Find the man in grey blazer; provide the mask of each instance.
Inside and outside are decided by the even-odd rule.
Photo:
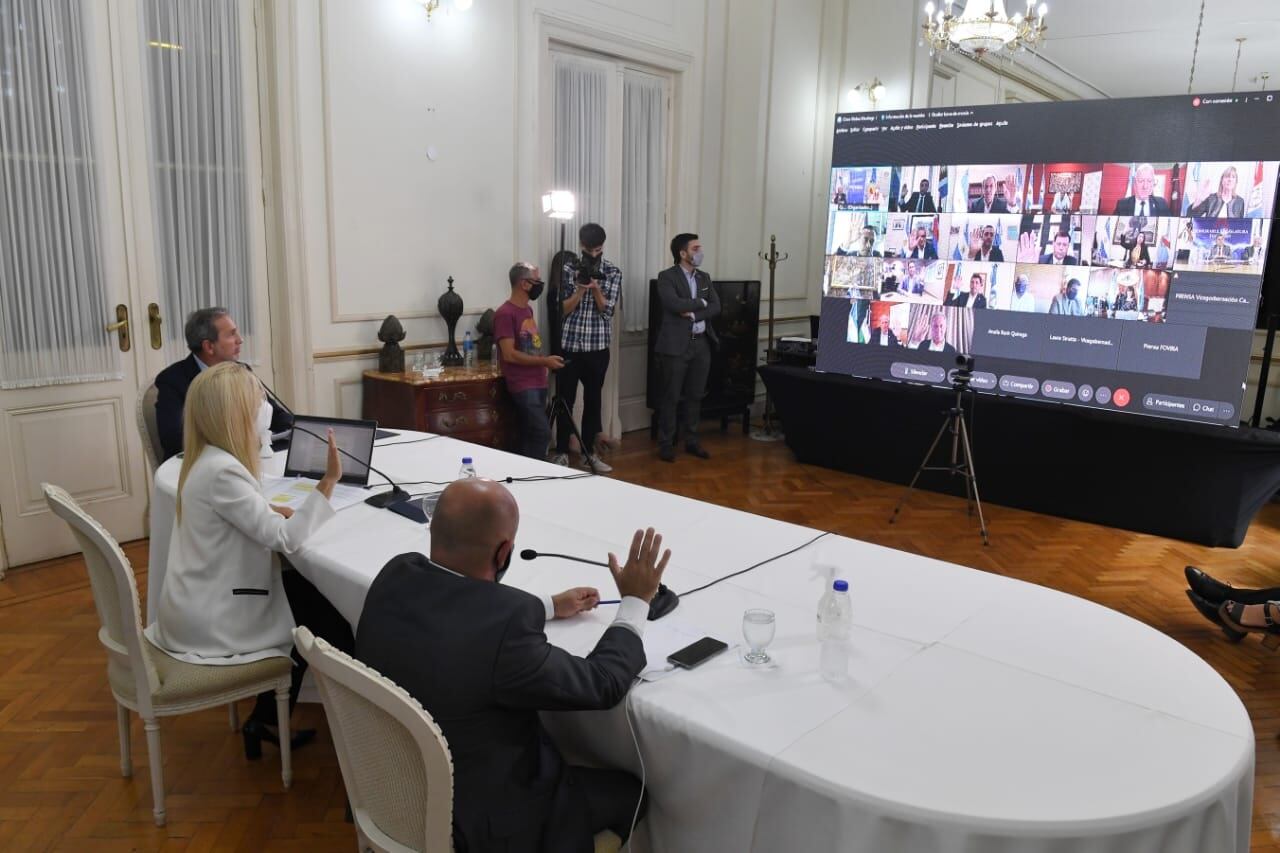
[[[654,347],[659,369],[658,420],[659,457],[666,462],[675,462],[676,419],[677,408],[682,396],[685,402],[682,430],[687,452],[705,460],[710,455],[699,443],[697,435],[701,400],[704,395],[710,367],[710,346],[719,344],[709,320],[721,312],[720,302],[709,275],[699,269],[703,261],[702,247],[697,234],[680,233],[672,241],[670,246],[675,264],[657,275],[657,292],[662,308],[662,321]]]

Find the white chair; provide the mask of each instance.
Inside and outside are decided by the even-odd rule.
[[[152,472],[158,468],[164,457],[164,452],[160,439],[156,411],[156,404],[159,391],[153,383],[138,399],[136,410],[136,418],[145,456]]]
[[[69,525],[83,553],[101,626],[98,637],[108,653],[107,678],[117,706],[122,776],[132,777],[129,709],[141,715],[147,736],[156,826],[163,826],[166,820],[158,717],[172,716],[217,707],[273,690],[277,701],[283,786],[288,789],[292,780],[288,699],[292,662],[290,658],[276,657],[241,665],[201,665],[179,661],[154,646],[143,636],[136,580],[131,565],[112,536],[59,487],[44,483],[42,487],[50,509]]]
[[[321,695],[357,830],[359,850],[363,853],[450,853],[452,849],[453,764],[447,742],[433,719],[411,695],[390,680],[317,637],[303,625],[294,630],[295,647],[309,663]],[[607,831],[595,837],[595,853],[616,853],[620,847],[618,835]]]

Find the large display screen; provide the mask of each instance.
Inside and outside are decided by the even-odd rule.
[[[974,356],[973,386],[979,391],[1135,413],[1235,426],[1239,420],[1275,206],[1280,148],[1280,96],[1266,92],[840,114],[836,116],[817,369],[894,381],[948,386],[958,353]]]

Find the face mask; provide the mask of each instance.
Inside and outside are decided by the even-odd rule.
[[[544,289],[544,283],[539,281],[540,282],[533,283],[529,292],[528,291],[528,296],[531,301],[536,301],[542,293]]]
[[[704,254],[702,250],[699,250],[691,254],[689,263],[694,267],[697,268],[702,265],[704,258]]]
[[[509,568],[514,551],[514,547],[511,552],[509,552],[501,568],[495,572],[495,583],[501,583],[504,576]]]

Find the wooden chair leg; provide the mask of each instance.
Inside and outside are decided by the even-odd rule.
[[[281,758],[283,786],[286,790],[290,788],[292,780],[289,693],[288,685],[275,689],[277,709],[277,724]]]
[[[240,721],[238,711],[238,707],[235,702],[231,702],[228,706],[229,723],[230,729],[233,733],[240,731]]]
[[[161,745],[158,721],[153,718],[144,720],[144,727],[146,732],[153,793],[153,811],[156,825],[163,827],[166,823]]]
[[[126,778],[132,777],[133,771],[131,756],[131,738],[129,710],[117,702],[118,735],[120,750],[121,768],[122,776]]]

